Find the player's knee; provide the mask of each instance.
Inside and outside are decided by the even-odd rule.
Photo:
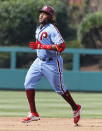
[[[27,89],[28,85],[28,84],[25,80],[24,85],[25,89]]]
[[[26,90],[35,88],[34,87],[29,81],[25,81],[24,85],[25,89]]]

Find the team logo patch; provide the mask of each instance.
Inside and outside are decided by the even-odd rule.
[[[47,36],[47,32],[43,32],[41,35],[40,40],[44,39],[42,38],[47,38],[48,34]]]

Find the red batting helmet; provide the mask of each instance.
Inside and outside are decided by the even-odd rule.
[[[46,6],[48,5],[44,6],[43,7],[40,11],[40,12],[44,12],[52,16],[54,16],[55,12],[53,8],[50,6]]]

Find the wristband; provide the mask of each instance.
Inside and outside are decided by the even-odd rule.
[[[50,50],[52,49],[52,45],[47,45],[41,44],[41,49],[45,49]]]

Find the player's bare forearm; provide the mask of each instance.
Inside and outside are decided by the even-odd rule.
[[[56,45],[53,44],[52,46],[52,50],[57,51],[57,49]]]

